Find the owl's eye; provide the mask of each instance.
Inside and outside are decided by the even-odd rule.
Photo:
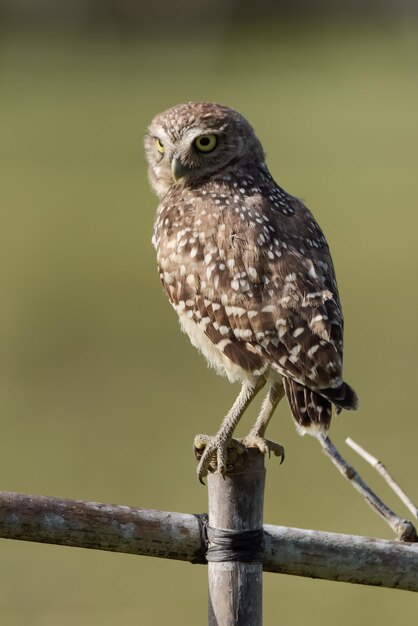
[[[155,140],[155,144],[158,151],[162,154],[165,152],[165,149],[160,139],[156,138]]]
[[[216,134],[208,134],[206,135],[202,135],[196,138],[194,142],[194,146],[201,152],[210,152],[214,150],[217,145],[218,140]]]

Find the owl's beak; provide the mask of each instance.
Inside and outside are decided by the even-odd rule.
[[[175,182],[178,182],[182,178],[186,176],[191,172],[190,168],[184,165],[179,159],[174,156],[171,163],[171,168],[172,176]]]

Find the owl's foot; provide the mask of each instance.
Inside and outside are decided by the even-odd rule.
[[[207,475],[209,471],[219,471],[224,476],[228,470],[234,463],[238,456],[245,452],[246,448],[244,444],[237,440],[232,438],[226,438],[218,434],[214,436],[202,434],[196,435],[194,442],[194,449],[195,455],[198,461],[197,474],[200,482],[204,484],[204,479]]]
[[[282,445],[267,439],[257,434],[249,433],[244,439],[240,440],[242,444],[246,447],[251,448],[258,448],[262,454],[266,454],[270,457],[272,452],[275,456],[280,457],[280,464],[282,464],[284,460],[285,456],[285,451]]]

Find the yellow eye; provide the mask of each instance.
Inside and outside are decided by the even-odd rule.
[[[217,143],[217,136],[214,134],[208,134],[206,135],[202,135],[196,138],[194,142],[194,146],[201,152],[211,152],[216,147]]]
[[[160,139],[156,138],[155,140],[155,144],[158,151],[163,154],[165,151],[165,149]]]

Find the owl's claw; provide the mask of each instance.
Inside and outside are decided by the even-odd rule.
[[[246,447],[251,448],[258,448],[262,454],[266,454],[270,457],[272,452],[275,456],[280,457],[280,464],[282,464],[285,458],[285,451],[283,447],[279,444],[273,441],[266,439],[260,435],[249,433],[244,439],[240,440],[242,444]]]
[[[219,471],[223,477],[237,457],[247,450],[244,444],[235,439],[231,438],[226,439],[218,434],[214,436],[199,434],[194,438],[194,449],[195,455],[198,461],[197,472],[198,478],[201,484],[205,484],[203,479],[207,476],[208,472]]]

